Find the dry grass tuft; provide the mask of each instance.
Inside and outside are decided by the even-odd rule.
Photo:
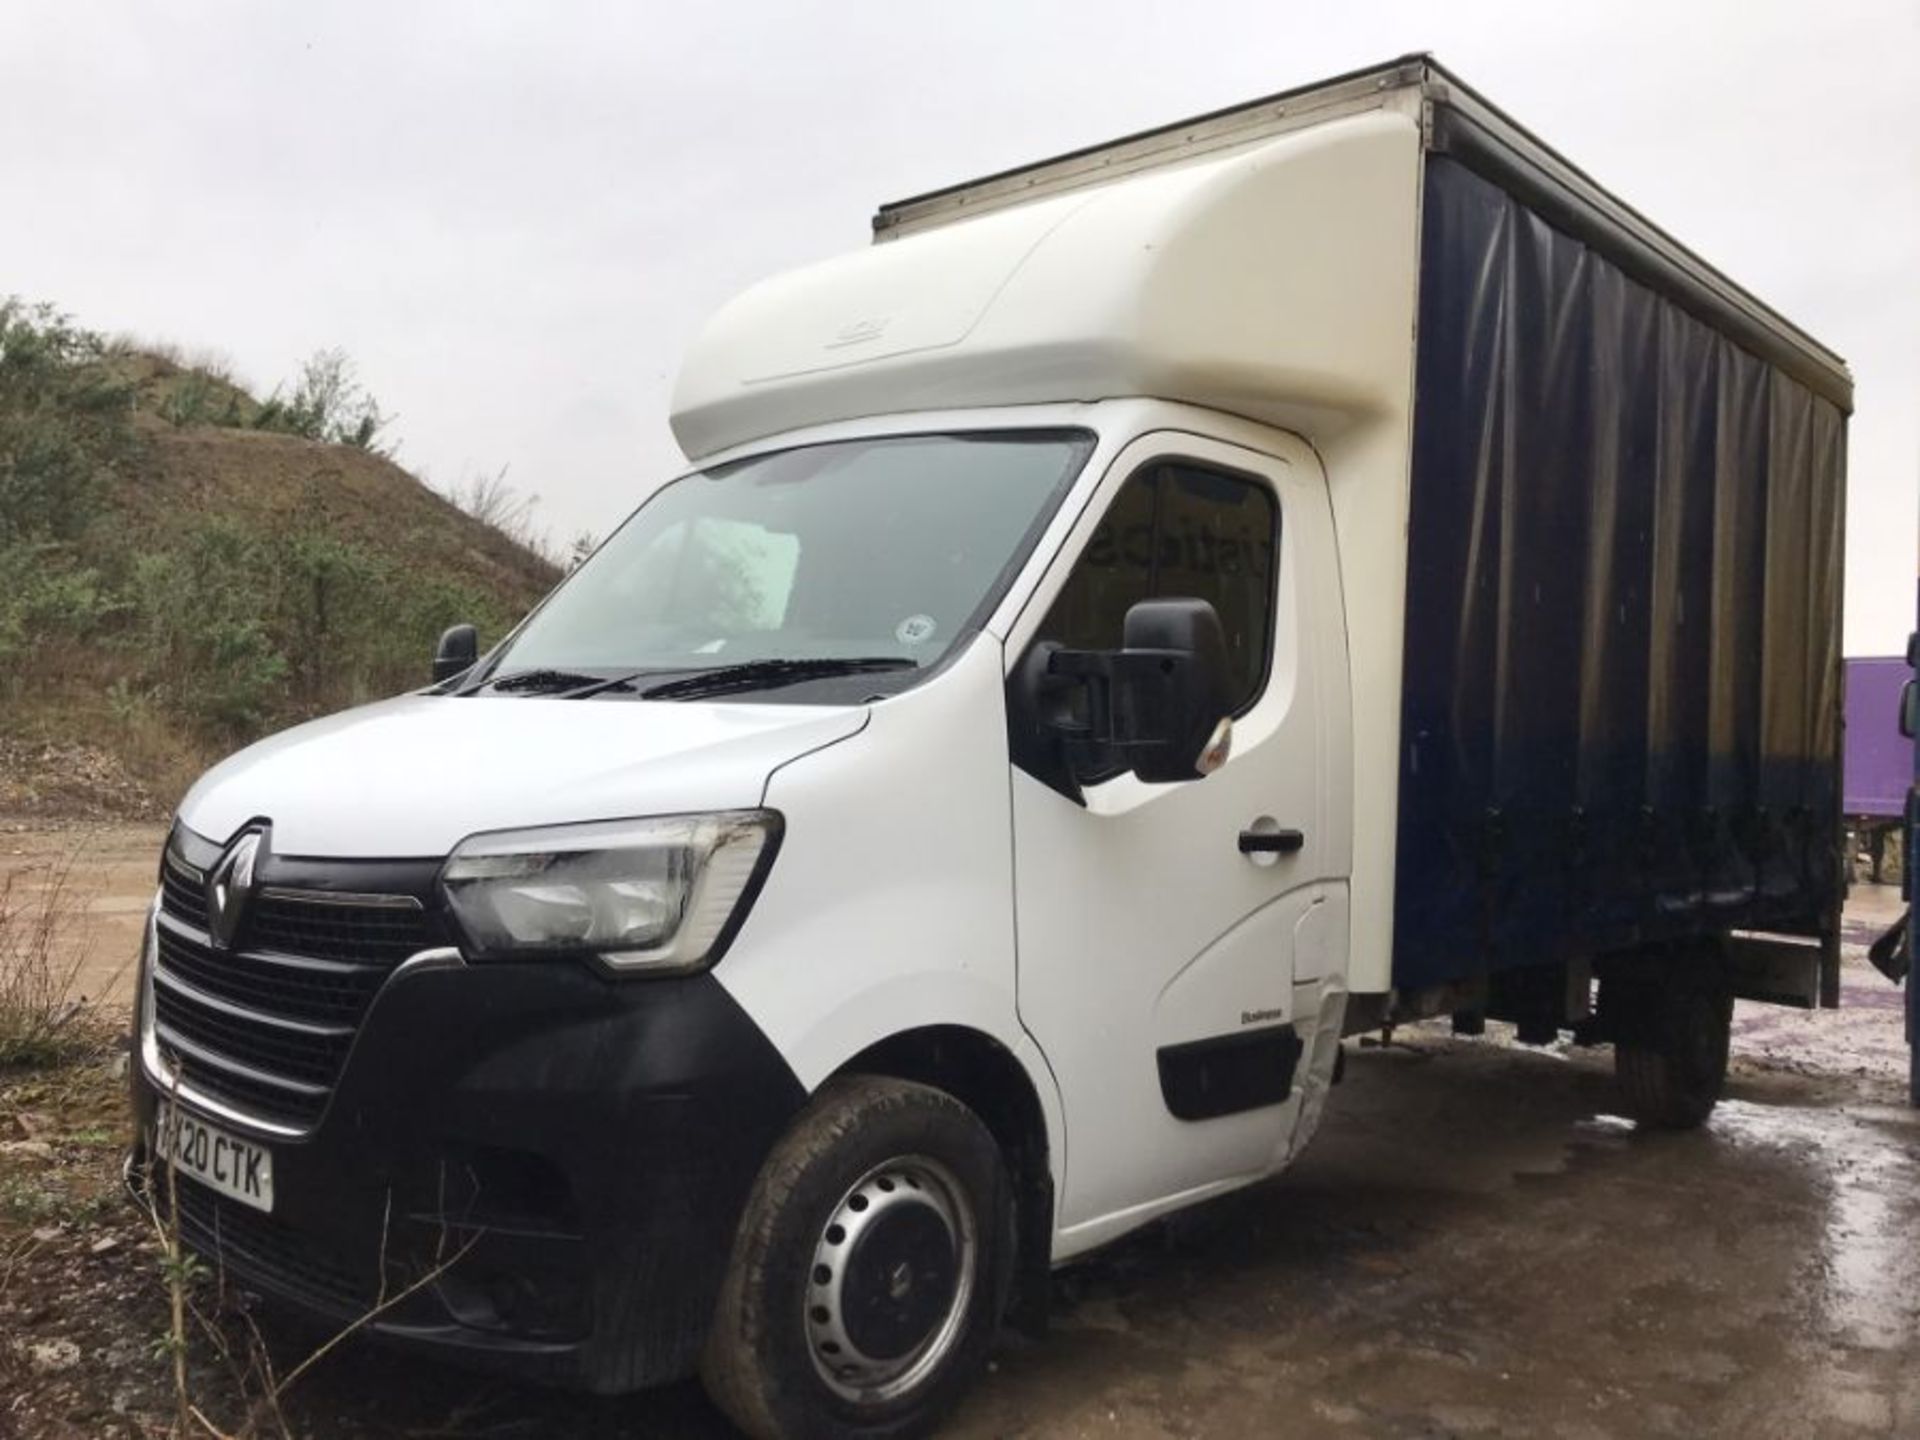
[[[74,1058],[91,1043],[91,1002],[76,989],[88,948],[78,919],[83,903],[71,884],[77,850],[37,868],[16,870],[0,876],[0,1068],[52,1066]]]

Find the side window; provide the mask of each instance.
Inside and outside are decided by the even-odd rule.
[[[1278,511],[1271,489],[1257,481],[1184,463],[1168,463],[1146,467],[1128,480],[1081,555],[1036,637],[1076,649],[1115,649],[1121,644],[1125,612],[1141,599],[1181,597],[1208,600],[1220,616],[1235,681],[1235,714],[1247,709],[1264,686],[1274,622]]]
[[[1120,644],[1124,614],[1132,605],[1151,596],[1154,516],[1157,490],[1155,468],[1139,472],[1127,481],[1081,554],[1036,638],[1055,641],[1072,650],[1114,649]]]

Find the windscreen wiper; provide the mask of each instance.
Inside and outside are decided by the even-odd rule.
[[[719,667],[656,685],[641,692],[642,699],[684,699],[778,687],[820,678],[918,669],[917,662],[903,657],[863,657],[855,658],[772,659]]]
[[[638,688],[635,682],[657,674],[684,674],[691,670],[696,670],[703,675],[711,672],[697,667],[652,667],[613,677],[597,679],[591,683],[563,692],[563,698],[582,699],[617,690],[631,692]]]
[[[510,673],[505,676],[485,681],[472,689],[512,693],[548,694],[571,691],[598,683],[602,677],[544,667],[538,667]]]

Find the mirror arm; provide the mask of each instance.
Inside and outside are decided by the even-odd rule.
[[[1057,711],[1046,720],[1048,728],[1062,740],[1089,743],[1110,743],[1115,655],[1107,652],[1055,649],[1047,657],[1043,683],[1056,696],[1063,695],[1077,684],[1087,696],[1087,720],[1083,723],[1067,718],[1063,710]]]
[[[1086,724],[1055,720],[1051,728],[1066,739],[1113,747],[1125,752],[1165,743],[1156,723],[1162,717],[1140,713],[1128,699],[1152,692],[1150,687],[1135,682],[1146,679],[1163,680],[1176,677],[1193,663],[1189,651],[1138,648],[1107,652],[1055,650],[1048,659],[1048,678],[1084,684],[1088,700]]]
[[[1008,684],[1009,748],[1014,764],[1048,788],[1077,805],[1085,806],[1085,795],[1073,761],[1076,744],[1089,730],[1071,719],[1071,704],[1074,694],[1082,688],[1071,677],[1053,672],[1052,659],[1062,649],[1056,642],[1044,641],[1037,643],[1018,664]]]

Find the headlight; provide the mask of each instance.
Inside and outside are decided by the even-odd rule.
[[[777,848],[781,818],[771,811],[741,811],[479,834],[461,843],[445,866],[441,885],[474,959],[545,954],[586,954],[621,972],[668,973],[691,971],[711,962],[742,917]]]

